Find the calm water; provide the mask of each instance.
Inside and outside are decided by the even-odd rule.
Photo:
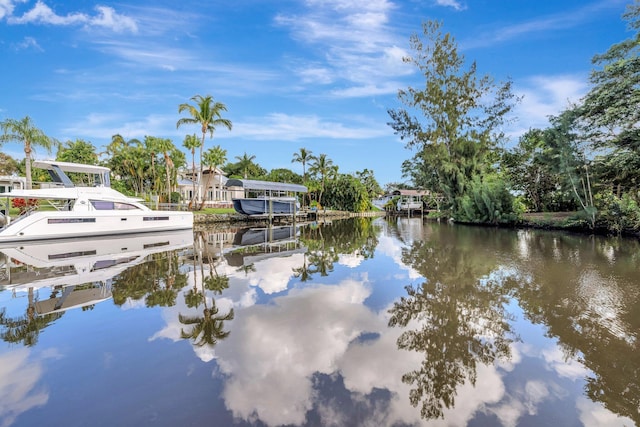
[[[415,425],[486,426],[597,426],[640,425],[640,246],[638,241],[535,231],[500,230],[439,224],[404,218],[397,220],[345,220],[323,225],[244,230],[212,230],[202,233],[184,233],[38,245],[2,250],[0,263],[0,427],[48,425],[83,426],[229,426],[411,426]]]

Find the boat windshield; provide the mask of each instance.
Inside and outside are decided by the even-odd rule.
[[[135,205],[127,203],[120,202],[116,202],[100,200],[89,200],[94,209],[99,210],[141,210],[141,208]]]

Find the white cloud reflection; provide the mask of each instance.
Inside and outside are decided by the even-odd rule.
[[[43,374],[43,368],[40,362],[31,360],[31,351],[26,348],[21,348],[5,354],[0,354],[0,427],[7,427],[13,424],[19,415],[39,406],[43,406],[48,402],[49,394],[47,390],[38,384]]]

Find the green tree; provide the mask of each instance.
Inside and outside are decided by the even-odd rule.
[[[77,139],[74,141],[68,141],[58,147],[58,151],[56,155],[56,160],[60,161],[92,165],[98,165],[98,156],[93,145],[92,144],[81,139]],[[69,173],[70,180],[83,185],[91,183],[85,181],[87,178],[86,174],[78,173]]]
[[[428,21],[423,24],[424,41],[416,34],[409,39],[413,56],[403,58],[404,62],[415,65],[424,76],[425,86],[421,89],[410,87],[399,91],[398,98],[408,109],[388,110],[391,120],[390,125],[410,149],[417,149],[416,155],[403,166],[403,172],[412,179],[415,185],[442,194],[445,198],[445,208],[455,211],[456,202],[465,192],[474,175],[482,174],[490,165],[489,154],[503,137],[501,129],[512,106],[511,81],[497,87],[489,76],[478,77],[475,62],[464,70],[464,57],[458,53],[456,42],[450,34],[442,34],[440,22]],[[414,114],[422,114],[422,120],[418,119]]]
[[[186,136],[183,142],[183,146],[188,149],[191,153],[192,157],[192,163],[191,176],[193,187],[192,197],[189,203],[189,207],[192,208],[194,201],[196,197],[196,185],[195,150],[201,146],[201,142],[195,134]],[[198,180],[200,179],[198,176]]]
[[[171,172],[174,168],[174,164],[172,159],[170,153],[176,150],[176,147],[170,139],[162,138],[155,138],[155,146],[158,151],[163,154],[166,177],[166,182],[167,202],[171,202],[171,193],[172,189],[171,182]]]
[[[204,189],[205,193],[203,200],[199,208],[202,209],[207,199],[207,195],[210,184],[211,178],[212,173],[217,175],[218,167],[223,164],[226,160],[227,150],[223,149],[218,145],[206,151],[203,157],[203,161],[204,165],[208,167],[208,175],[207,182]],[[218,177],[218,181],[221,185],[221,177]]]
[[[595,227],[597,210],[594,205],[592,185],[592,176],[589,171],[589,161],[587,151],[590,145],[581,129],[579,121],[579,109],[573,108],[562,112],[559,116],[550,118],[552,126],[544,131],[544,137],[545,143],[549,149],[548,155],[552,157],[548,162],[554,165],[554,172],[558,174],[573,195],[576,202],[581,206],[591,228]]]
[[[15,174],[19,174],[20,170],[20,165],[18,161],[10,156],[4,153],[0,153],[0,175],[5,175],[9,176]]]
[[[370,199],[374,199],[384,192],[375,178],[373,170],[365,169],[364,170],[355,172],[355,175],[365,187]]]
[[[340,174],[333,180],[326,183],[326,192],[324,196],[324,204],[334,209],[353,212],[364,212],[370,210],[372,206],[370,197],[366,187],[358,178],[348,174]]]
[[[3,133],[0,137],[0,145],[6,142],[15,141],[22,142],[24,146],[26,173],[26,181],[27,189],[32,189],[31,166],[31,158],[34,146],[39,146],[44,148],[50,153],[52,149],[59,145],[56,140],[47,136],[43,131],[36,127],[29,116],[25,116],[22,120],[8,119],[0,122],[0,127]]]
[[[238,160],[238,164],[244,178],[247,179],[251,168],[256,157],[255,155],[249,155],[245,152],[242,156],[238,156],[234,157]]]
[[[574,203],[569,193],[562,187],[560,177],[554,170],[552,159],[551,148],[546,144],[544,131],[539,129],[531,129],[519,138],[518,145],[511,150],[504,153],[502,159],[502,167],[512,189],[521,194],[529,210],[535,212],[564,210],[569,206],[573,207]]]
[[[112,136],[112,142],[106,146],[107,161],[106,162],[111,171],[118,179],[112,181],[112,186],[123,186],[124,188],[117,188],[127,193],[138,195],[144,193],[145,167],[147,161],[144,152],[143,144],[137,139],[125,140],[121,135],[117,134]]]
[[[232,121],[222,117],[221,113],[228,110],[224,104],[214,100],[211,95],[202,96],[196,95],[190,99],[196,104],[192,105],[187,103],[180,104],[177,111],[181,113],[186,111],[190,117],[184,117],[179,119],[176,124],[177,128],[185,124],[194,124],[199,125],[202,133],[201,143],[199,147],[200,151],[200,176],[202,176],[203,170],[202,157],[206,134],[208,133],[212,139],[216,128],[222,126],[230,130],[232,129]]]
[[[306,171],[306,164],[311,162],[315,158],[312,154],[312,151],[308,150],[305,148],[300,148],[299,151],[293,154],[293,158],[291,162],[294,163],[294,162],[301,163],[303,168],[303,180],[307,180]]]
[[[93,165],[98,165],[98,157],[95,146],[89,142],[77,138],[75,141],[68,141],[58,147],[58,151],[56,156],[56,160],[60,161]]]
[[[318,156],[313,158],[310,167],[310,172],[320,177],[321,186],[320,191],[318,198],[318,203],[322,204],[322,196],[326,186],[326,181],[327,177],[331,175],[335,171],[333,161],[328,158],[326,154],[321,154]]]
[[[261,178],[267,181],[301,184],[304,182],[302,176],[294,172],[289,169],[283,168],[278,168],[270,170],[268,174]]]
[[[584,98],[580,116],[590,125],[592,133],[590,137],[596,139],[599,145],[608,147],[612,146],[633,150],[637,153],[640,145],[640,129],[637,125],[640,121],[640,1],[636,0],[633,4],[628,5],[623,17],[628,23],[629,29],[635,32],[630,38],[611,46],[605,53],[593,56],[592,63],[597,67],[591,72],[590,81],[592,88]]]

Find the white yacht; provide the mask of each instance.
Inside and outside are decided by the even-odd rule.
[[[135,234],[123,236],[110,236],[98,238],[64,239],[32,242],[0,249],[0,291],[10,290],[17,293],[31,290],[49,290],[53,293],[51,297],[36,298],[35,307],[36,313],[41,315],[96,303],[111,298],[111,279],[126,270],[147,260],[149,256],[156,253],[190,248],[194,242],[192,229],[166,232]]]
[[[140,200],[128,197],[110,187],[109,169],[105,167],[53,161],[34,161],[32,166],[48,170],[53,180],[48,188],[16,190],[0,194],[0,199],[4,197],[12,199],[39,200],[37,209],[28,209],[13,221],[6,217],[4,227],[0,229],[0,245],[6,243],[75,237],[96,236],[189,229],[193,228],[193,213],[186,211],[155,211],[142,204]],[[86,185],[75,185],[66,173],[78,173],[88,177],[89,181]]]

